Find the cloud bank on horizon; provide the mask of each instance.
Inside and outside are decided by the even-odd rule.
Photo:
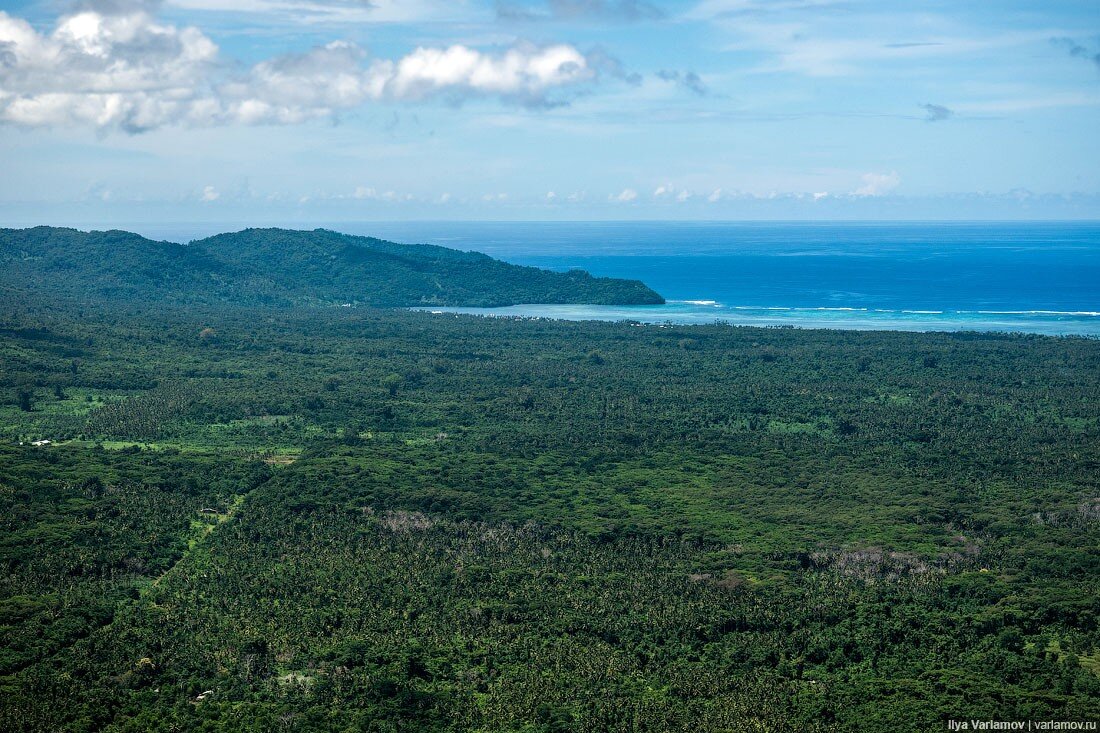
[[[80,210],[87,220],[149,216],[352,218],[724,218],[890,218],[1012,216],[1100,217],[1100,12],[1089,2],[1004,0],[996,12],[941,2],[812,0],[93,0],[28,0],[0,9],[0,151],[11,172],[0,184],[0,214],[9,220]]]

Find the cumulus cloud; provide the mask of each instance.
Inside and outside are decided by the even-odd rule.
[[[199,199],[203,202],[213,202],[220,198],[220,193],[211,185],[206,185]]]
[[[397,62],[374,62],[368,74],[368,80],[376,95],[400,98],[420,98],[444,91],[496,95],[536,104],[543,103],[547,90],[592,80],[595,75],[585,56],[572,46],[560,44],[540,48],[528,45],[513,48],[495,58],[459,44],[445,49],[420,48]]]
[[[61,18],[51,35],[38,34],[28,23],[0,11],[0,120],[30,126],[78,122],[100,127],[116,126],[135,131],[156,126],[168,115],[178,113],[206,91],[194,87],[210,73],[217,55],[217,46],[197,29],[159,25],[148,13],[109,14],[87,10]]]
[[[638,194],[636,190],[630,188],[626,188],[618,194],[613,194],[609,197],[609,201],[621,203],[629,203],[634,201],[638,198]]]
[[[635,21],[658,19],[664,17],[664,12],[657,6],[644,0],[549,0],[543,5],[533,7],[529,4],[498,1],[496,7],[497,17],[502,20],[513,21],[566,21],[587,20]]]
[[[930,122],[934,122],[946,120],[954,115],[954,111],[944,106],[928,103],[920,105],[926,114],[925,121]]]
[[[597,80],[601,73],[602,57],[593,61],[569,44],[539,46],[522,43],[493,54],[461,45],[439,48],[422,47],[397,60],[372,59],[356,44],[338,41],[298,54],[290,54],[263,61],[242,72],[233,73],[219,58],[218,46],[197,28],[162,24],[140,4],[126,10],[124,0],[111,0],[121,10],[83,10],[61,18],[51,33],[40,33],[23,20],[0,11],[0,122],[25,126],[79,125],[136,132],[173,124],[204,126],[226,124],[289,124],[332,115],[372,101],[414,101],[438,96],[454,101],[481,96],[537,108],[563,103],[564,90]]]
[[[900,183],[900,177],[896,172],[892,172],[883,174],[870,172],[863,175],[861,180],[863,185],[853,191],[853,195],[864,197],[872,197],[885,195],[897,187]]]
[[[656,199],[672,198],[681,203],[685,202],[693,196],[692,192],[686,189],[682,189],[678,190],[671,185],[665,184],[657,187],[653,192],[652,196]]]

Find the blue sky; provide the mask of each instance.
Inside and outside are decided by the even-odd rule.
[[[531,0],[47,0],[0,3],[0,219],[11,225],[37,222],[106,225],[161,221],[204,221],[246,224],[421,219],[931,219],[1100,218],[1100,2],[920,2],[804,0]]]

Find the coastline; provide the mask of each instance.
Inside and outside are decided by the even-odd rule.
[[[1025,333],[1050,336],[1100,337],[1100,311],[1007,310],[898,309],[847,307],[728,306],[713,300],[693,300],[670,300],[664,305],[640,306],[624,306],[525,304],[493,308],[457,307],[417,307],[413,309],[440,314],[452,313],[497,317],[540,318],[577,321],[631,321],[644,324],[709,325],[721,323],[738,326],[811,328],[816,329],[870,331]]]

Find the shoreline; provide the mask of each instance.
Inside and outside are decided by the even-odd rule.
[[[525,304],[488,308],[451,306],[418,306],[410,309],[437,314],[463,314],[487,317],[524,318],[575,321],[626,321],[649,325],[712,325],[719,323],[737,326],[866,331],[943,332],[1020,333],[1050,336],[1100,338],[1100,311],[1005,310],[897,309],[821,306],[807,307],[785,306],[727,306],[711,300],[670,301],[664,305],[642,306],[613,306],[562,304]]]

